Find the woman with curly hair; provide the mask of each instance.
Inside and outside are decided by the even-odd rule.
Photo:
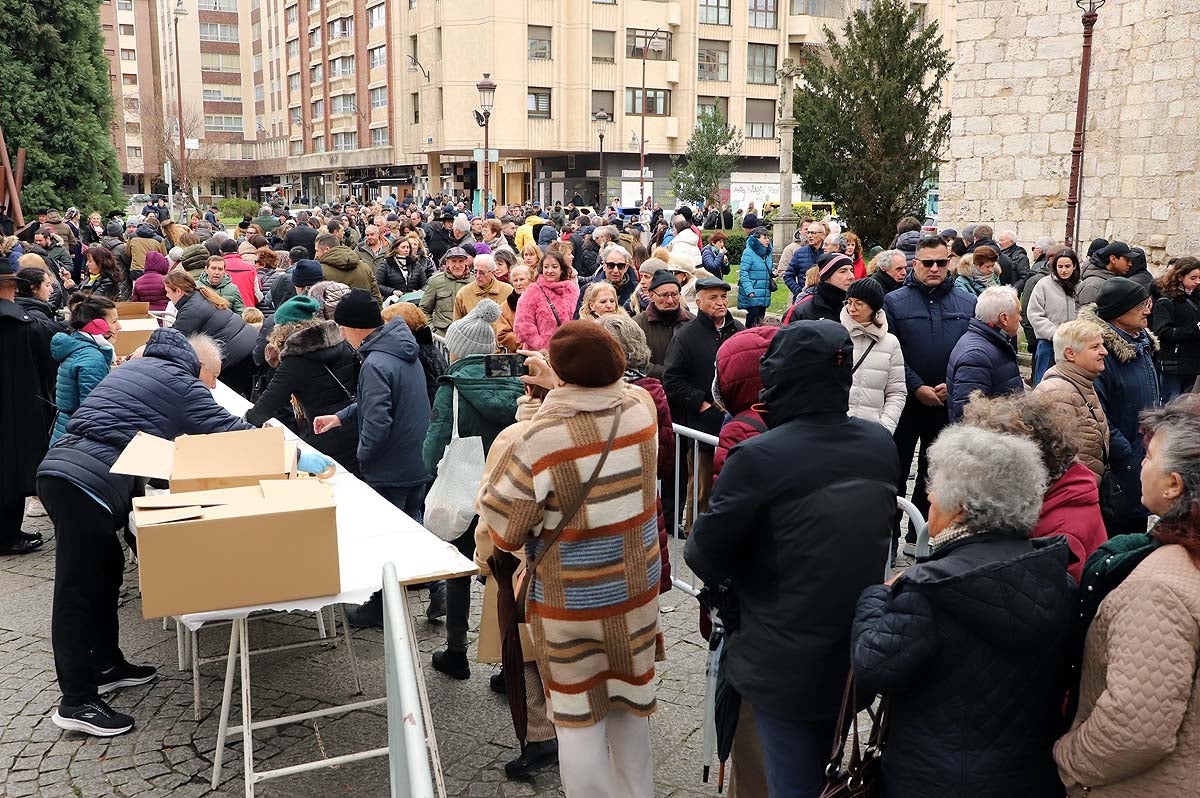
[[[1039,446],[1049,480],[1038,521],[1029,537],[1034,538],[1063,535],[1073,555],[1067,570],[1076,581],[1080,580],[1086,559],[1108,539],[1100,512],[1097,479],[1089,467],[1078,460],[1079,429],[1082,422],[1072,411],[1046,392],[990,398],[978,396],[964,408],[963,422],[972,426],[1026,438]]]
[[[1140,537],[1149,553],[1102,599],[1086,632],[1077,712],[1071,728],[1053,747],[1060,778],[1071,796],[1089,795],[1093,798],[1163,798],[1195,793],[1196,762],[1200,755],[1200,683],[1196,676],[1200,652],[1200,397],[1184,394],[1162,408],[1142,412],[1141,427],[1150,438],[1141,470],[1142,502],[1159,520],[1149,534],[1125,536],[1136,543]]]
[[[1200,283],[1200,259],[1188,255],[1177,259],[1156,283],[1161,296],[1153,303],[1152,330],[1159,339],[1161,347],[1158,357],[1161,397],[1164,404],[1180,394],[1191,392],[1200,373],[1200,306],[1196,298],[1196,290]]]

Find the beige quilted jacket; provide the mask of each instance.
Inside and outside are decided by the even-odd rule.
[[[1153,552],[1103,601],[1087,635],[1081,683],[1080,706],[1072,729],[1054,745],[1054,757],[1069,795],[1096,798],[1178,798],[1200,794],[1200,681],[1197,677],[1197,653],[1200,646],[1200,572],[1180,545],[1167,545]]]
[[[1035,393],[1049,394],[1055,400],[1063,403],[1073,411],[1081,422],[1077,430],[1080,461],[1087,465],[1098,477],[1102,477],[1106,468],[1105,459],[1109,438],[1109,429],[1104,409],[1095,391],[1092,379],[1075,364],[1064,362],[1051,367],[1035,389]]]

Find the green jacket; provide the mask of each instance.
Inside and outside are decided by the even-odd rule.
[[[525,393],[524,383],[518,378],[489,378],[484,375],[484,355],[469,355],[452,363],[446,373],[440,379],[422,452],[426,469],[436,476],[436,469],[452,436],[451,422],[453,417],[452,400],[453,389],[457,387],[459,396],[458,431],[460,437],[481,436],[486,455],[499,432],[516,421],[517,399]]]
[[[435,334],[443,335],[448,327],[454,320],[454,300],[459,289],[473,281],[469,273],[461,279],[455,279],[447,271],[440,271],[431,276],[425,287],[419,306],[430,317],[430,326]]]
[[[209,287],[229,303],[229,309],[235,313],[241,314],[244,309],[244,303],[238,287],[232,283],[230,275],[226,274],[219,286],[212,286],[208,281],[206,272],[197,279],[197,284]]]

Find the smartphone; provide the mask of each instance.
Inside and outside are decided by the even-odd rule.
[[[517,377],[529,374],[525,361],[527,356],[518,354],[494,354],[484,356],[485,376],[490,378],[511,377]]]

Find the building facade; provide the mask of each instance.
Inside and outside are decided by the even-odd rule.
[[[953,114],[949,157],[941,172],[940,213],[943,222],[988,221],[998,229],[1013,228],[1025,243],[1047,234],[1061,241],[1064,235],[1082,41],[1081,13],[1071,4],[1051,5],[1045,0],[958,0],[957,48],[952,105]],[[1153,263],[1200,250],[1200,136],[1193,112],[1200,100],[1200,79],[1197,75],[1200,7],[1171,0],[1111,0],[1101,8],[1094,34],[1080,210],[1076,239],[1082,248],[1095,237],[1116,238],[1145,248]]]
[[[141,102],[153,105],[158,103],[158,57],[151,17],[153,0],[102,0],[99,6],[100,24],[104,50],[110,61],[109,77],[111,93],[114,101],[110,134],[116,150],[125,189],[131,193],[149,192],[158,167],[152,166],[161,161],[161,151],[152,138],[146,136],[141,123]]]

